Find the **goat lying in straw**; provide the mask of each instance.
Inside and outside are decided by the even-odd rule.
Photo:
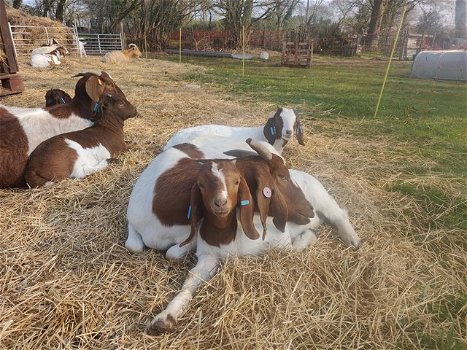
[[[49,184],[67,178],[82,178],[107,167],[109,159],[117,156],[127,148],[124,138],[123,127],[126,119],[136,116],[137,112],[135,107],[129,102],[124,95],[117,94],[113,95],[106,93],[98,101],[100,108],[96,116],[96,123],[92,126],[83,130],[76,131],[55,136],[41,143],[30,155],[25,172],[26,183],[31,187],[37,187]],[[98,90],[89,93],[93,99],[98,99]]]
[[[306,227],[312,223],[314,213],[312,207],[302,191],[291,179],[283,159],[259,142],[248,140],[249,144],[261,157],[250,156],[235,160],[199,160],[203,155],[195,145],[181,144],[160,154],[143,173],[137,182],[131,195],[128,209],[129,233],[125,244],[128,249],[135,252],[142,251],[145,246],[162,250],[167,249],[166,257],[171,258],[181,258],[190,250],[196,248],[198,263],[191,271],[180,292],[161,313],[157,315],[148,327],[148,333],[153,334],[172,330],[200,285],[213,276],[219,263],[230,255],[259,255],[272,247],[302,249],[310,243],[314,233]],[[261,240],[259,231],[263,231]]]
[[[233,127],[222,125],[202,125],[183,129],[179,131],[171,137],[164,148],[165,150],[178,144],[190,142],[196,138],[201,137],[219,136],[226,137],[244,142],[248,138],[259,141],[265,141],[272,145],[280,155],[283,149],[295,133],[297,139],[300,145],[304,145],[304,133],[298,117],[293,109],[285,108],[282,107],[277,109],[274,115],[267,120],[264,126],[252,127]]]
[[[319,226],[324,223],[328,223],[335,227],[339,237],[345,245],[355,248],[359,248],[360,240],[349,221],[347,211],[339,206],[335,200],[327,191],[318,179],[307,173],[299,170],[289,169],[290,175],[294,183],[299,186],[304,193],[307,200],[314,206],[315,216],[307,226],[303,228],[306,233],[302,235],[302,243],[304,248],[317,239],[315,233]],[[218,136],[204,136],[194,139],[191,143],[203,154],[203,158],[232,158],[248,156],[252,156],[251,148],[244,142],[230,138]],[[261,141],[256,141],[260,143],[273,154],[277,152],[273,146],[268,143]]]
[[[70,103],[60,104],[45,108],[25,108],[0,105],[0,153],[0,188],[19,187],[25,186],[24,171],[28,157],[40,143],[56,135],[85,128],[93,125],[99,98],[105,93],[124,94],[106,72],[95,73],[87,72],[76,75],[82,78],[77,83],[75,89],[75,95]],[[88,93],[94,92],[92,96]]]
[[[128,49],[126,49],[122,51],[112,51],[108,52],[103,56],[102,61],[108,63],[112,63],[127,62],[132,58],[139,58],[143,55],[142,54],[138,47],[135,44],[131,43],[128,45]]]

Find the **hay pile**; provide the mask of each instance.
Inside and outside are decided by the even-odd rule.
[[[64,181],[48,189],[26,190],[0,190],[0,348],[17,349],[139,349],[150,348],[193,349],[248,349],[419,348],[421,342],[451,334],[453,338],[465,337],[465,310],[453,307],[450,318],[443,317],[440,309],[466,291],[465,270],[466,252],[457,248],[441,246],[439,253],[429,249],[427,244],[454,232],[425,232],[407,214],[417,212],[417,204],[396,194],[383,191],[384,183],[399,174],[397,159],[405,154],[387,141],[349,138],[344,131],[359,126],[342,119],[329,123],[302,116],[308,136],[307,147],[294,145],[285,152],[291,166],[314,173],[350,213],[351,221],[365,242],[359,251],[346,250],[334,237],[330,229],[323,227],[318,243],[303,253],[271,252],[264,257],[235,259],[226,263],[218,275],[197,294],[175,333],[153,338],[144,334],[145,325],[160,311],[180,288],[187,272],[194,264],[193,257],[182,263],[169,262],[158,252],[149,249],[140,255],[129,254],[122,245],[126,237],[125,211],[132,186],[149,161],[159,152],[170,135],[181,127],[210,122],[243,125],[261,124],[276,106],[265,103],[247,104],[204,84],[198,90],[181,79],[185,73],[203,74],[204,68],[142,59],[127,65],[111,67],[108,71],[139,110],[142,118],[129,120],[125,128],[130,150],[105,171],[79,181]],[[22,65],[22,75],[27,89],[24,93],[4,99],[5,104],[30,107],[44,104],[43,96],[48,88],[61,87],[71,94],[76,81],[69,76],[88,67],[95,69],[108,69],[94,57],[85,61],[71,60],[55,69],[39,72]],[[416,244],[409,237],[419,234],[423,243]]]
[[[21,10],[9,7],[5,10],[7,10],[7,18],[11,25],[37,26],[43,26],[54,27],[56,26],[61,27],[65,27],[61,22],[53,20],[47,17],[43,17],[35,16],[30,15]]]
[[[37,28],[15,28],[14,31],[15,32],[14,36],[19,54],[23,53],[24,45],[40,46],[49,44],[48,40],[53,38],[63,45],[70,44],[73,40],[73,35],[69,28],[59,21],[55,21],[49,18],[45,17],[32,16],[20,10],[12,8],[7,8],[7,18],[11,25],[39,27]],[[48,27],[47,34],[43,27]],[[33,47],[28,47],[30,52]]]

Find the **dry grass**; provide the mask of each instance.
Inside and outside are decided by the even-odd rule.
[[[465,310],[451,310],[452,318],[442,316],[442,305],[466,293],[465,271],[466,252],[453,245],[436,253],[424,244],[448,236],[449,232],[425,232],[406,213],[417,213],[417,203],[383,190],[385,182],[398,176],[398,149],[387,147],[388,140],[358,140],[346,136],[345,129],[356,126],[346,120],[305,122],[308,134],[308,145],[300,148],[295,144],[285,153],[291,165],[317,175],[340,203],[349,209],[351,220],[365,242],[359,251],[346,250],[334,237],[330,229],[324,227],[316,245],[301,254],[272,251],[264,257],[235,259],[226,263],[218,275],[198,293],[176,332],[152,339],[143,332],[148,321],[164,307],[181,285],[187,271],[194,263],[193,258],[181,263],[167,262],[159,252],[148,250],[140,255],[129,254],[123,246],[126,234],[125,211],[132,186],[149,161],[159,152],[170,135],[180,127],[209,122],[243,125],[261,124],[275,106],[264,103],[246,105],[205,84],[198,88],[180,79],[181,74],[204,68],[151,60],[139,60],[126,65],[106,67],[95,58],[72,60],[53,70],[35,71],[21,64],[26,92],[2,100],[5,104],[21,106],[43,106],[45,90],[58,86],[71,93],[76,80],[69,77],[89,67],[108,70],[143,116],[129,121],[125,128],[130,150],[107,170],[80,181],[65,181],[47,189],[29,190],[0,190],[0,348],[11,349],[195,349],[246,349],[421,348],[429,338],[451,337],[465,340]],[[315,125],[330,132],[313,132]],[[423,242],[416,244],[413,236],[421,236]]]
[[[16,28],[14,31],[19,34],[15,34],[15,40],[19,39],[23,41],[22,44],[30,44],[38,46],[47,45],[49,37],[58,40],[62,45],[69,41],[73,40],[73,36],[69,28],[59,21],[55,21],[47,17],[32,16],[19,9],[7,8],[7,18],[11,25],[26,26],[33,26],[38,28]],[[48,27],[48,36],[46,33],[42,27]]]

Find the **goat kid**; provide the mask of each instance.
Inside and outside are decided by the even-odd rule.
[[[81,77],[75,88],[75,95],[70,103],[57,105],[45,108],[21,108],[0,105],[0,188],[19,187],[25,187],[24,171],[28,157],[37,146],[45,140],[56,135],[86,128],[93,124],[97,111],[100,107],[98,102],[104,93],[118,94],[120,97],[125,95],[105,71],[99,74],[87,72],[75,75]]]
[[[25,172],[26,183],[31,187],[37,187],[51,184],[66,178],[82,178],[107,167],[109,159],[116,157],[127,148],[123,132],[124,120],[136,116],[137,112],[135,107],[123,96],[119,95],[104,94],[99,103],[102,110],[98,112],[96,124],[86,129],[55,136],[41,143],[31,154]]]
[[[57,65],[61,65],[61,60],[65,55],[69,54],[68,50],[62,46],[58,46],[53,50],[49,52],[45,53],[32,53],[30,63],[32,67],[37,68],[46,68],[50,66]]]
[[[47,91],[45,95],[46,107],[49,107],[60,104],[64,104],[72,102],[72,99],[70,95],[64,91],[60,89],[51,89]]]
[[[231,255],[259,255],[271,247],[292,247],[297,237],[288,233],[287,226],[291,221],[298,226],[309,224],[313,215],[313,208],[305,198],[301,190],[291,182],[288,171],[282,158],[272,153],[254,141],[249,140],[251,146],[261,157],[248,157],[236,160],[195,160],[203,155],[194,145],[181,144],[158,155],[137,181],[130,198],[128,210],[129,231],[125,247],[134,252],[142,251],[145,246],[161,250],[168,249],[166,256],[170,258],[180,258],[196,246],[198,263],[191,272],[181,292],[169,305],[166,310],[157,316],[147,330],[150,334],[171,330],[203,280],[210,278],[220,261]],[[261,230],[263,239],[259,239]],[[154,188],[153,192],[147,189]],[[191,229],[186,225],[191,224]]]
[[[290,175],[292,180],[303,192],[307,200],[313,205],[315,215],[308,225],[301,225],[295,230],[302,230],[301,239],[296,241],[295,248],[306,248],[316,240],[316,232],[320,225],[327,223],[335,228],[339,237],[346,246],[357,249],[361,243],[360,239],[354,230],[349,220],[347,211],[339,206],[335,200],[327,191],[318,179],[307,173],[299,170],[289,169]],[[217,136],[205,136],[194,139],[191,144],[196,146],[204,158],[238,158],[251,156],[253,153],[248,145],[244,142],[229,138]],[[272,153],[279,155],[273,146],[263,141],[257,141]]]
[[[303,128],[299,119],[293,109],[285,108],[282,107],[277,109],[274,115],[268,119],[264,126],[256,127],[232,127],[221,125],[202,125],[181,130],[171,137],[165,146],[164,150],[182,143],[189,143],[197,137],[208,136],[220,136],[227,137],[238,140],[242,142],[248,138],[260,141],[266,141],[270,144],[281,154],[283,149],[292,137],[294,132],[300,145],[304,145],[304,135]]]

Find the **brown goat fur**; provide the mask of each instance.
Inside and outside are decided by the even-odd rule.
[[[124,121],[128,118],[136,116],[136,108],[128,102],[124,96],[118,95],[113,96],[109,94],[104,94],[102,98],[98,101],[102,107],[102,111],[98,113],[96,123],[92,126],[83,130],[67,133],[50,138],[39,145],[30,155],[25,174],[26,183],[31,187],[37,187],[42,186],[48,182],[55,182],[73,175],[75,164],[80,156],[75,148],[70,146],[67,142],[71,141],[76,143],[85,150],[100,146],[102,146],[107,150],[111,157],[116,157],[127,148],[124,138],[123,131]]]

